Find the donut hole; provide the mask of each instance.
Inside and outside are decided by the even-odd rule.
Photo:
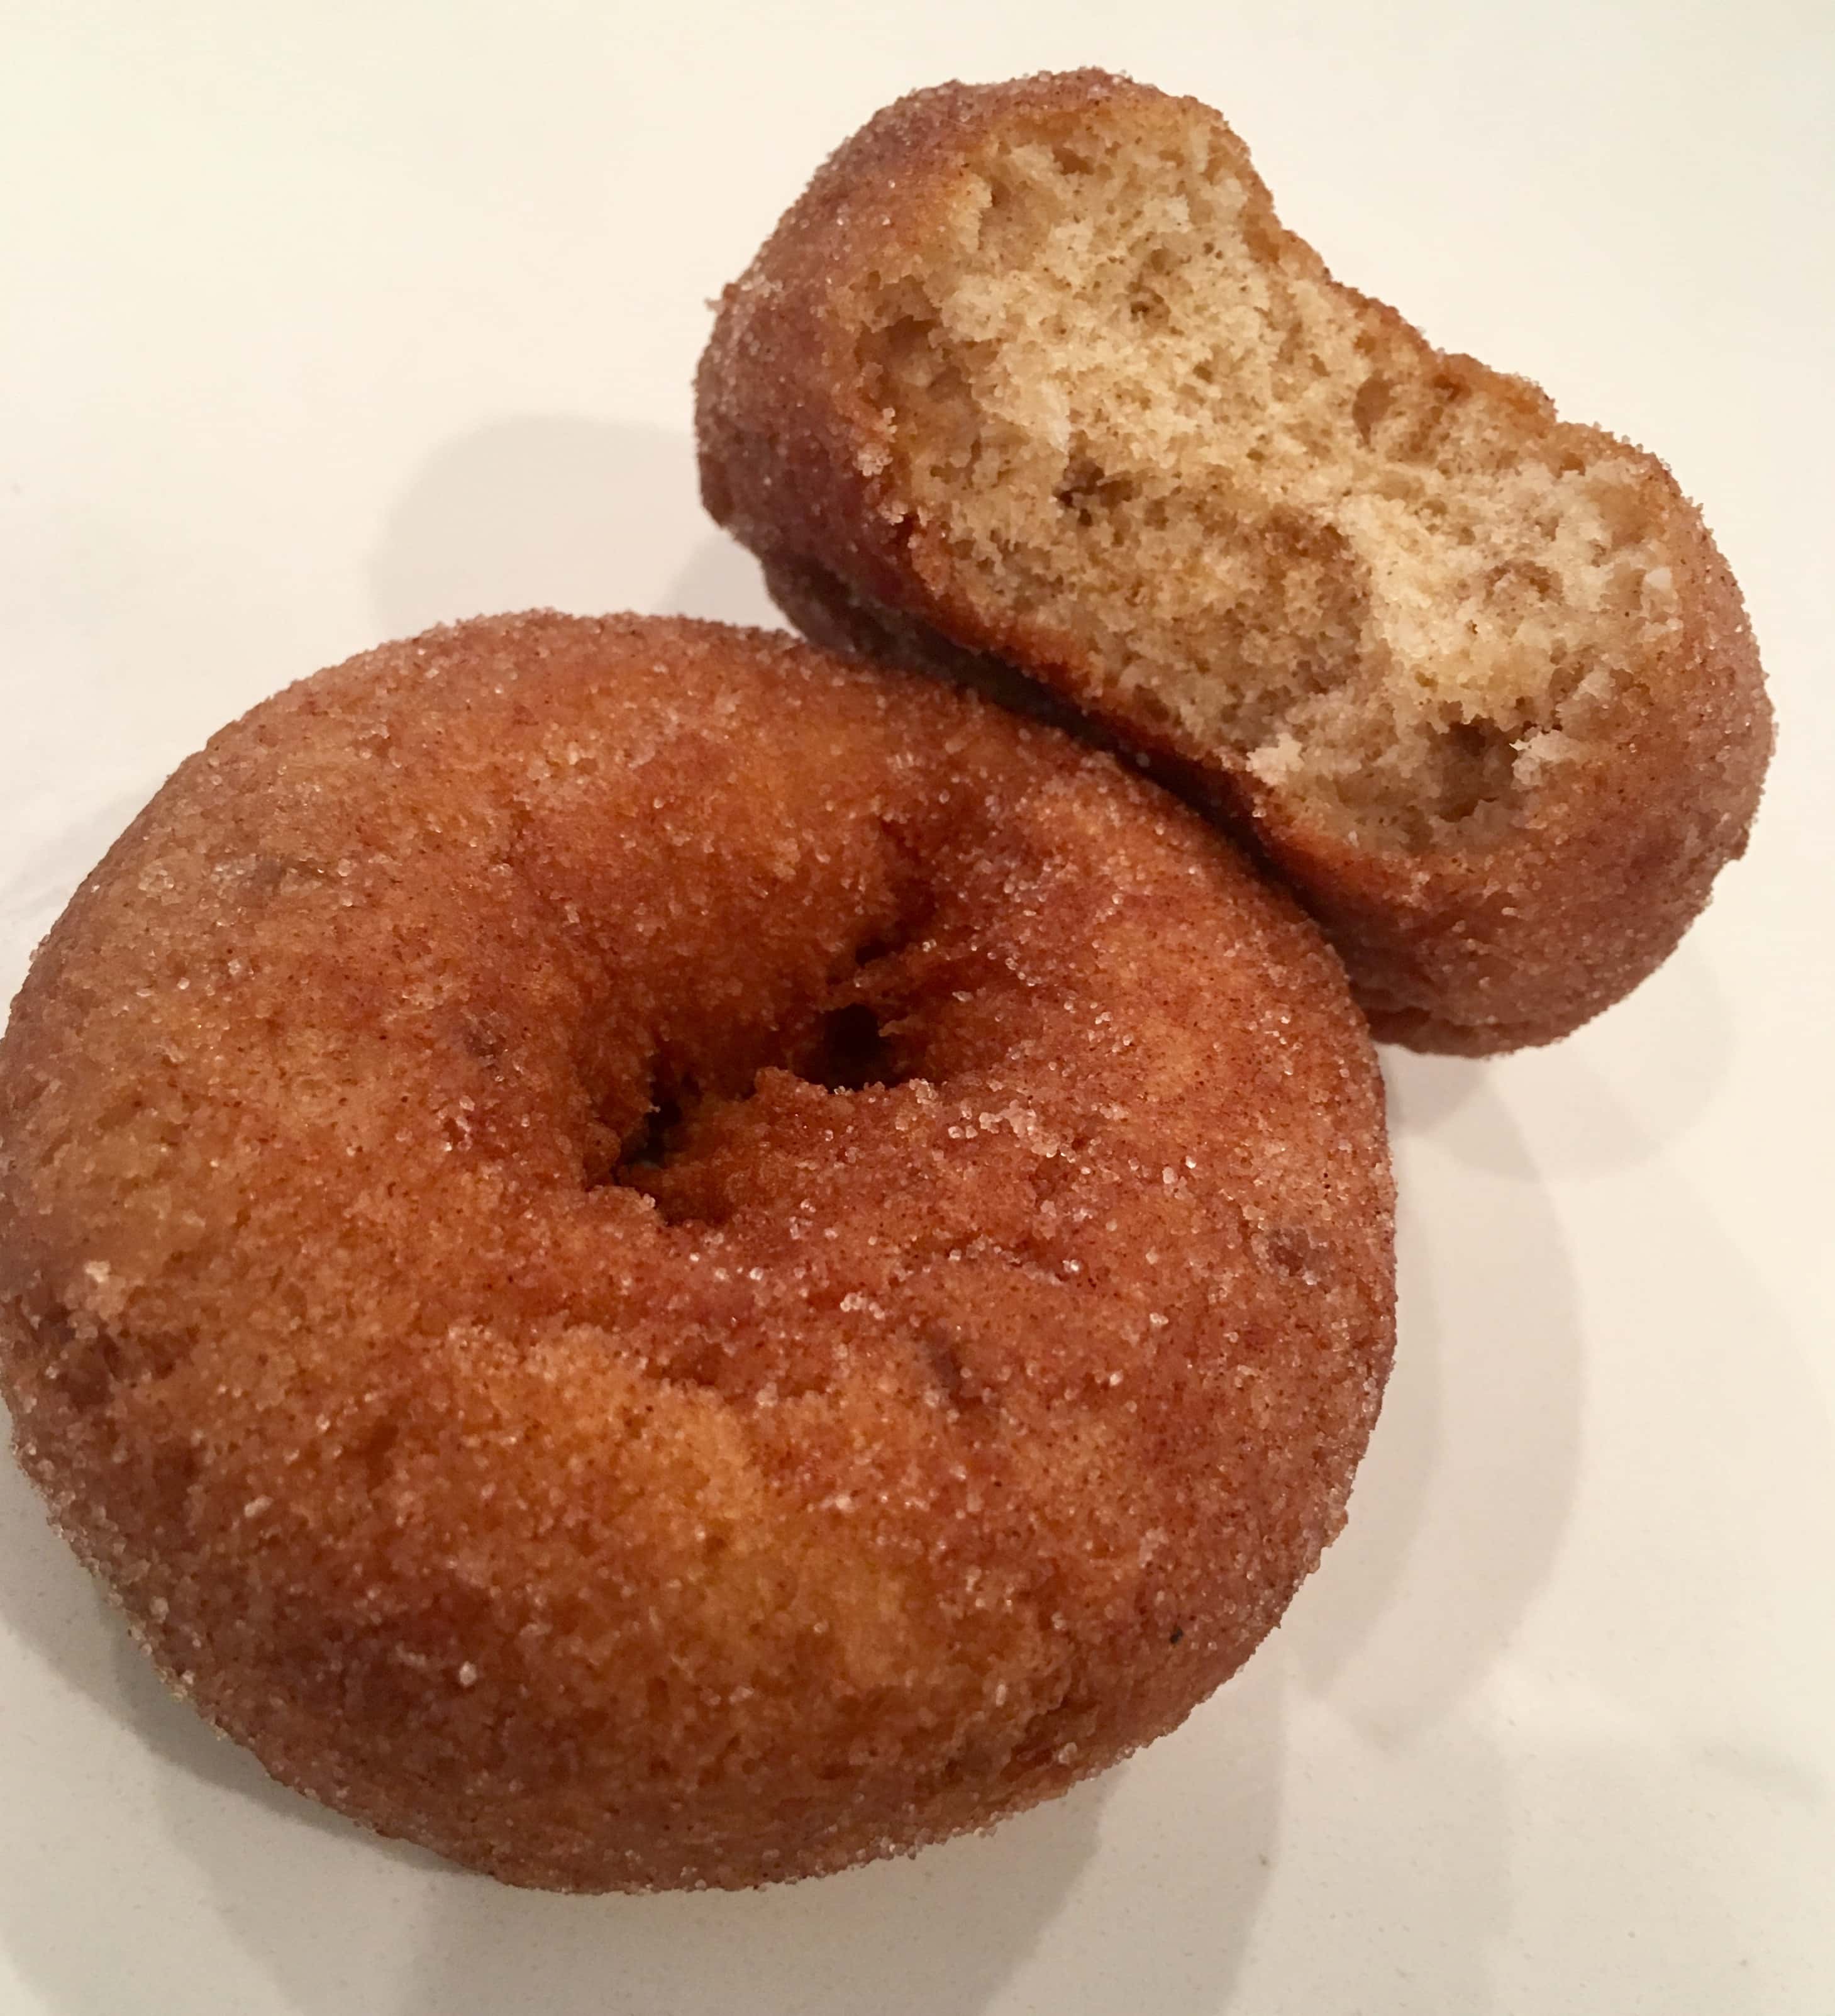
[[[895,1050],[879,1013],[867,1001],[856,1000],[828,1011],[819,1021],[815,1041],[810,1053],[799,1062],[795,1075],[830,1092],[860,1092],[874,1085],[887,1089],[905,1082],[912,1074],[901,1069]]]
[[[754,1110],[764,1088],[785,1076],[833,1097],[892,1089],[920,1076],[917,1018],[853,993],[801,1020],[797,1029],[780,1032],[770,1054],[754,1064],[749,1080],[735,1087],[729,1078],[706,1084],[692,1072],[659,1075],[647,1110],[621,1141],[615,1160],[598,1173],[588,1167],[588,1188],[610,1185],[639,1192],[649,1197],[666,1224],[705,1224],[724,1222],[733,1208],[725,1179],[736,1137],[765,1123]],[[869,945],[861,956],[876,965],[897,949]]]
[[[657,1082],[649,1107],[617,1144],[614,1157],[596,1169],[589,1157],[586,1174],[588,1190],[609,1186],[636,1191],[649,1197],[666,1223],[700,1222],[710,1215],[698,1203],[680,1197],[677,1180],[684,1163],[693,1161],[698,1125],[711,1110],[738,1102],[703,1093],[694,1077]],[[604,1129],[595,1130],[603,1140]]]
[[[686,1114],[692,1110],[697,1093],[691,1080],[676,1090],[663,1093],[647,1111],[637,1127],[622,1144],[615,1167],[604,1179],[632,1183],[637,1172],[661,1168],[678,1153]]]

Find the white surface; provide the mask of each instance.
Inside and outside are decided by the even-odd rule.
[[[752,567],[698,516],[686,429],[706,309],[825,150],[880,103],[915,84],[1097,60],[1218,103],[1250,142],[1286,216],[1347,279],[1663,453],[1705,508],[1746,588],[1775,686],[1783,741],[1756,842],[1679,956],[1631,1002],[1557,1050],[1486,1067],[1391,1057],[1403,1207],[1402,1351],[1347,1535],[1250,1669],[1177,1735],[1107,1780],[988,1838],[789,1892],[579,1901],[515,1894],[367,1840],[286,1794],[163,1697],[6,1469],[0,1471],[0,2011],[13,2011],[701,2016],[1260,2012],[1802,2012],[1835,2009],[1830,1280],[1831,535],[1834,18],[1823,2],[1659,5],[320,5],[13,0],[0,27],[0,996],[76,878],[168,768],[223,721],[292,677],[437,617],[539,602],[767,618]]]

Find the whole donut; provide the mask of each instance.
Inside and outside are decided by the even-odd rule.
[[[978,1826],[1054,1793],[1178,1723],[1265,1635],[1335,1531],[1377,1405],[1393,1338],[1391,1192],[1372,1047],[1322,942],[1192,815],[1110,762],[971,698],[765,635],[685,621],[530,615],[477,621],[369,653],[264,703],[182,766],[81,889],[38,956],[0,1049],[0,1371],[22,1463],[168,1680],[282,1780],[369,1824],[512,1882],[576,1890],[750,1884],[822,1872]]]

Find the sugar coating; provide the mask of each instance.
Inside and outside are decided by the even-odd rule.
[[[1739,592],[1700,519],[1660,462],[1598,429],[1563,423],[1535,387],[1434,349],[1394,312],[1342,286],[1279,221],[1240,139],[1208,107],[1088,70],[916,93],[882,112],[837,152],[725,300],[699,378],[703,488],[712,513],[760,554],[779,603],[813,637],[998,683],[1000,664],[1038,682],[1241,831],[1281,869],[1333,937],[1380,1033],[1427,1047],[1487,1052],[1561,1035],[1622,994],[1668,954],[1747,835],[1770,748],[1770,717]]]
[[[906,1850],[1050,1796],[1175,1724],[1247,1657],[1336,1532],[1392,1347],[1391,1197],[1373,1053],[1330,953],[1196,818],[1102,757],[944,689],[712,624],[534,614],[435,631],[320,674],[257,707],[183,766],[88,881],[40,952],[0,1048],[0,1373],[23,1464],[169,1681],[281,1779],[364,1822],[515,1883],[579,1890],[759,1884]]]

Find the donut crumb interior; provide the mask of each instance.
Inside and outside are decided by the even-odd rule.
[[[1534,388],[1436,351],[1389,313],[1338,286],[1276,222],[1234,136],[1196,106],[1103,113],[986,141],[955,187],[944,229],[913,237],[910,265],[869,276],[859,351],[865,392],[890,423],[889,455],[919,523],[941,539],[966,593],[995,626],[1013,610],[1074,640],[1122,711],[1164,715],[1182,737],[1309,800],[1319,814],[1377,843],[1422,846],[1499,832],[1542,767],[1571,758],[1614,694],[1682,621],[1662,540],[1662,477],[1650,461],[1598,430],[1561,424]]]

